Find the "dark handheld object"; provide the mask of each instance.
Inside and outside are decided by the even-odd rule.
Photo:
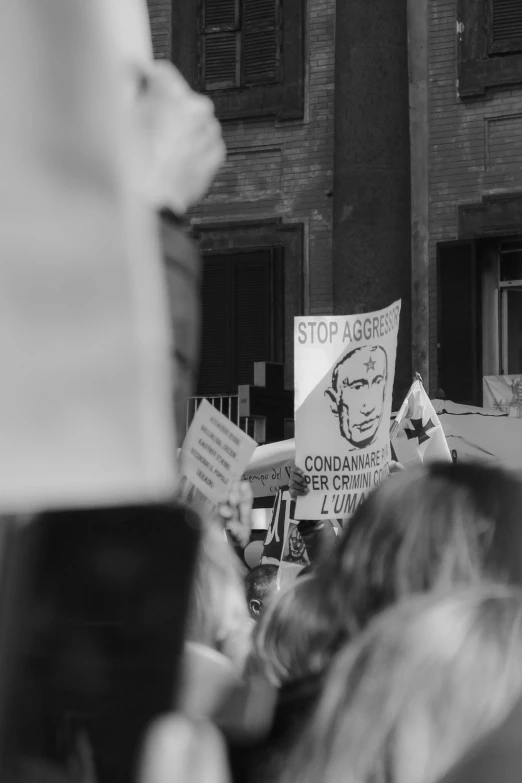
[[[130,783],[144,733],[151,721],[174,707],[189,595],[199,538],[199,521],[195,515],[183,507],[164,504],[43,513],[34,519],[25,534],[25,549],[30,552],[32,564],[23,609],[26,622],[19,644],[14,691],[11,695],[12,745],[21,759],[39,758],[64,766],[67,749],[62,740],[69,726],[77,727],[88,736],[92,745],[99,783]]]

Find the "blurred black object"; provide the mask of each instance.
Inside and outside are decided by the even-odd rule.
[[[199,519],[186,508],[165,504],[43,513],[35,518],[25,532],[27,549],[31,554],[32,564],[24,610],[26,626],[22,639],[14,692],[10,699],[10,718],[15,729],[18,758],[45,760],[65,768],[77,731],[88,737],[93,749],[98,783],[130,783],[145,729],[156,717],[170,711],[174,706],[190,587],[199,539]]]

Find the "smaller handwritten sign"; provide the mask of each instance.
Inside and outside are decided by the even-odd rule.
[[[180,453],[180,460],[182,476],[181,488],[182,496],[189,500],[202,496],[208,504],[213,506],[226,500],[233,484],[240,479],[256,448],[256,442],[215,408],[205,399],[199,406],[187,434]]]

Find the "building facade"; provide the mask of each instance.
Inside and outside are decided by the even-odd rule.
[[[522,374],[522,3],[514,0],[450,0],[431,0],[429,7],[429,244],[430,266],[430,387],[440,387],[449,398],[463,403],[481,404],[482,375]]]
[[[252,384],[254,361],[284,363],[286,388],[293,387],[293,317],[301,314],[332,313],[332,200],[333,180],[334,0],[316,0],[308,4],[293,0],[208,0],[187,4],[148,0],[155,56],[172,58],[193,87],[213,98],[228,150],[227,161],[208,194],[189,217],[203,256],[203,336],[198,395],[236,395],[238,384]]]
[[[239,384],[252,383],[254,361],[284,362],[286,388],[293,387],[293,316],[303,314],[344,314],[380,308],[401,297],[403,304],[396,376],[395,405],[399,404],[417,369],[432,393],[439,389],[456,402],[481,404],[482,375],[522,373],[522,2],[516,0],[362,0],[294,0],[200,0],[188,3],[148,0],[155,55],[173,59],[193,87],[213,97],[228,148],[228,161],[205,199],[190,215],[191,227],[203,253],[203,350],[198,392],[202,395],[231,395]]]

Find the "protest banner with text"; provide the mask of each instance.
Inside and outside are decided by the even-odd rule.
[[[188,431],[180,453],[181,473],[180,494],[183,499],[208,507],[212,507],[226,500],[233,484],[239,481],[257,446],[256,442],[207,401],[203,400],[199,406]]]
[[[310,492],[297,500],[296,519],[347,518],[355,511],[371,489],[389,475],[390,448],[389,429],[401,302],[397,301],[385,310],[362,315],[335,317],[300,317],[295,319],[295,421],[296,465],[305,472]]]

